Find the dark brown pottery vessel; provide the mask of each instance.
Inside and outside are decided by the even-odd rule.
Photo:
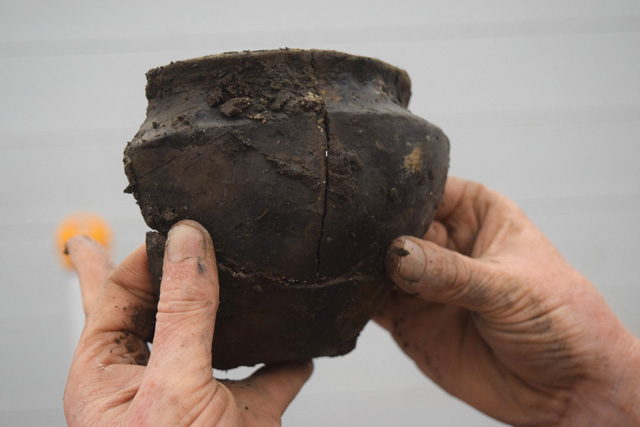
[[[155,289],[158,294],[166,233],[180,219],[194,219],[208,228],[216,248],[221,290],[213,350],[213,366],[224,370],[238,366],[345,354],[353,349],[358,335],[392,285],[384,275],[384,253],[396,235],[423,236],[432,220],[443,191],[448,167],[449,141],[439,128],[407,111],[411,83],[406,72],[378,60],[330,51],[279,50],[223,54],[178,62],[149,71],[146,92],[149,103],[146,120],[125,150],[125,171],[146,223],[157,232],[147,234],[147,248]]]

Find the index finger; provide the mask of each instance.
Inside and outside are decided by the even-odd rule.
[[[108,276],[115,268],[108,253],[104,247],[89,236],[74,236],[67,241],[66,248],[71,262],[77,273],[80,286],[85,317],[89,315],[93,310],[103,289]]]
[[[497,192],[489,189],[482,184],[453,177],[449,177],[446,183],[444,193],[434,219],[442,224],[446,230],[446,243],[445,247],[470,256],[480,229],[484,226],[491,207],[502,198]]]
[[[441,221],[445,221],[451,217],[465,213],[472,213],[477,210],[476,207],[477,202],[483,201],[479,196],[484,189],[482,185],[474,182],[454,177],[448,177],[445,185],[445,189],[436,213],[435,219]]]
[[[127,257],[112,273],[108,278],[95,309],[89,316],[81,338],[80,346],[88,352],[88,356],[100,359],[100,364],[106,366],[117,363],[134,364],[146,364],[148,357],[147,341],[154,329],[156,308],[148,266],[145,245],[143,244]]]

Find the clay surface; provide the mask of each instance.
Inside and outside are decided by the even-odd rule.
[[[134,194],[147,224],[158,232],[147,235],[150,269],[159,290],[165,235],[176,221],[190,218],[203,224],[212,235],[220,270],[221,300],[214,341],[214,366],[223,369],[238,366],[343,354],[353,349],[357,336],[390,288],[383,270],[384,252],[394,237],[404,234],[422,236],[432,219],[443,190],[448,166],[449,141],[439,128],[407,112],[411,84],[405,72],[377,60],[328,51],[281,50],[277,51],[232,53],[179,62],[148,72],[147,96],[149,103],[146,120],[125,151],[125,170],[131,186],[126,190]]]

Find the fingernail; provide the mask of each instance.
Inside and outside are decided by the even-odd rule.
[[[170,263],[178,263],[188,258],[205,258],[205,242],[204,237],[200,231],[186,224],[177,224],[169,231],[166,247],[167,258]]]
[[[395,254],[396,260],[396,274],[401,278],[407,281],[414,282],[420,280],[424,274],[425,268],[425,255],[422,248],[410,238],[404,238],[403,246],[400,248],[396,247]]]

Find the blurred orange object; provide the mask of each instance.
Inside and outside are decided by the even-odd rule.
[[[60,255],[60,260],[63,266],[68,269],[73,269],[69,256],[66,253],[66,243],[72,237],[80,235],[85,235],[90,237],[97,241],[109,251],[112,243],[112,232],[108,223],[100,216],[94,213],[85,212],[83,213],[75,213],[68,216],[60,223],[57,229],[55,239],[56,249]]]

